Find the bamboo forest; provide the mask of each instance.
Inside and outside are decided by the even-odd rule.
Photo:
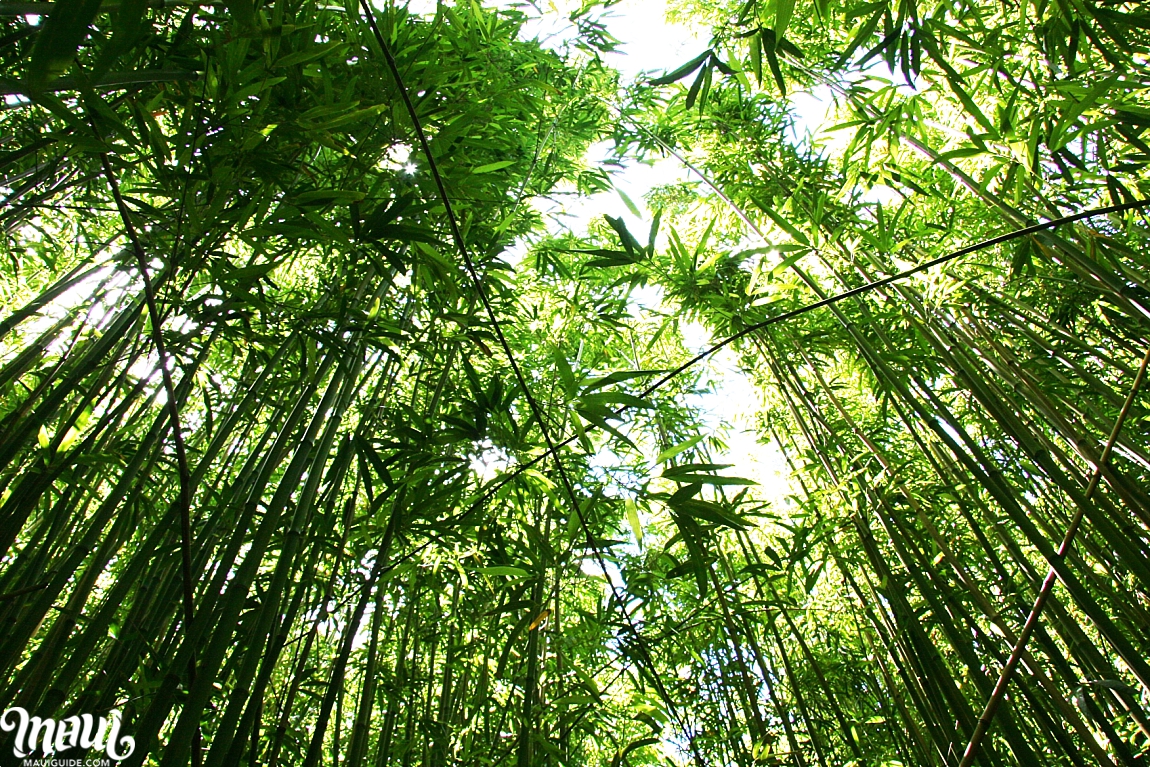
[[[1126,0],[0,0],[0,764],[320,767],[752,767],[1134,767],[1150,763],[1150,7]]]

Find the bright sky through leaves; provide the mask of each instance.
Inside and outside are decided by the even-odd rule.
[[[717,457],[732,466],[733,474],[758,481],[756,492],[762,499],[780,503],[788,491],[785,464],[776,448],[759,443],[756,418],[758,395],[728,350],[703,363],[708,390],[690,398],[690,404],[702,410],[707,426],[729,446],[726,453]],[[704,29],[668,20],[664,0],[622,0],[600,16],[610,34],[620,42],[617,50],[605,56],[606,63],[619,71],[623,80],[645,80],[676,68],[708,47],[710,37]],[[612,160],[611,180],[645,215],[637,219],[615,189],[588,196],[558,197],[555,202],[533,201],[547,217],[551,231],[584,234],[591,220],[606,215],[621,217],[633,232],[647,232],[653,212],[644,204],[645,195],[658,186],[699,180],[674,157],[668,156],[644,163],[615,157],[610,141],[593,145],[585,157],[592,166]],[[554,46],[569,38],[572,28],[566,17],[573,8],[547,4],[544,13],[525,25],[521,36]],[[796,117],[795,140],[806,140],[820,131],[830,108],[829,100],[804,92],[793,94],[791,101]],[[697,323],[684,323],[685,342],[696,352],[706,347],[712,340]],[[649,291],[634,304],[664,311],[657,291]],[[512,252],[524,253],[526,248],[518,245]],[[665,240],[665,233],[660,232],[660,246]]]

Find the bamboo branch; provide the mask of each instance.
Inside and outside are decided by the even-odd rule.
[[[19,589],[15,591],[0,595],[0,601],[10,600],[31,593],[47,588],[50,584],[46,583]]]
[[[178,403],[169,365],[171,358],[162,336],[162,320],[157,304],[155,290],[148,271],[146,254],[131,219],[130,211],[123,197],[107,152],[101,152],[99,156],[104,175],[108,183],[134,254],[143,285],[146,304],[150,320],[152,339],[156,349],[171,424],[179,477],[179,496],[181,559],[183,586],[184,633],[190,638],[194,613],[194,590],[191,555],[190,505],[191,501],[191,477],[181,428]],[[189,687],[195,680],[195,647],[190,649],[188,667]],[[200,763],[200,743],[198,727],[193,750],[193,766]],[[98,141],[104,142],[93,118],[91,125]]]

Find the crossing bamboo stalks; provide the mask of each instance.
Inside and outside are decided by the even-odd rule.
[[[1052,566],[1043,581],[1030,612],[1009,657],[1000,674],[997,682],[963,754],[959,767],[969,767],[977,756],[981,744],[999,706],[1027,643],[1048,600],[1059,573]],[[1087,499],[1094,493],[1102,476],[1103,466],[1109,458],[1110,453],[1138,392],[1150,361],[1150,351],[1146,352],[1122,409],[1103,450],[1085,493]],[[1073,517],[1057,550],[1057,556],[1060,560],[1066,557],[1082,522],[1083,513],[1080,508]]]

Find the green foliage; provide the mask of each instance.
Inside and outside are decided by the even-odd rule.
[[[903,765],[956,764],[1049,567],[1060,579],[978,757],[983,764],[1141,764],[1150,738],[1150,582],[1146,395],[1136,392],[1124,428],[1110,437],[1150,337],[1150,266],[1144,210],[1117,211],[985,248],[903,279],[873,283],[971,243],[1086,208],[1149,197],[1146,13],[1132,4],[1052,3],[680,2],[678,13],[714,26],[711,48],[662,76],[622,88],[598,55],[615,47],[592,3],[573,14],[574,39],[559,52],[520,38],[524,13],[456,2],[419,17],[393,4],[373,9],[378,39],[357,4],[57,2],[36,26],[23,15],[2,16],[0,78],[9,97],[1,133],[0,396],[0,703],[55,718],[120,708],[138,745],[130,764]],[[548,233],[532,199],[610,190],[609,174],[585,163],[587,147],[610,137],[619,157],[677,156],[695,178],[622,203],[644,229],[607,214],[583,237]],[[685,341],[694,325],[727,344],[757,396],[739,404],[757,421],[758,450],[750,457],[700,412],[708,377]],[[821,96],[838,124],[818,137],[797,136],[794,93]],[[1054,553],[1076,510],[1086,521],[1065,558]],[[769,460],[787,479],[780,491],[745,459]],[[1109,440],[1115,448],[1094,494],[1085,490]],[[448,200],[476,272],[466,268],[448,218]],[[402,97],[410,97],[430,149],[425,154]],[[866,285],[856,296],[807,311],[812,303]]]

